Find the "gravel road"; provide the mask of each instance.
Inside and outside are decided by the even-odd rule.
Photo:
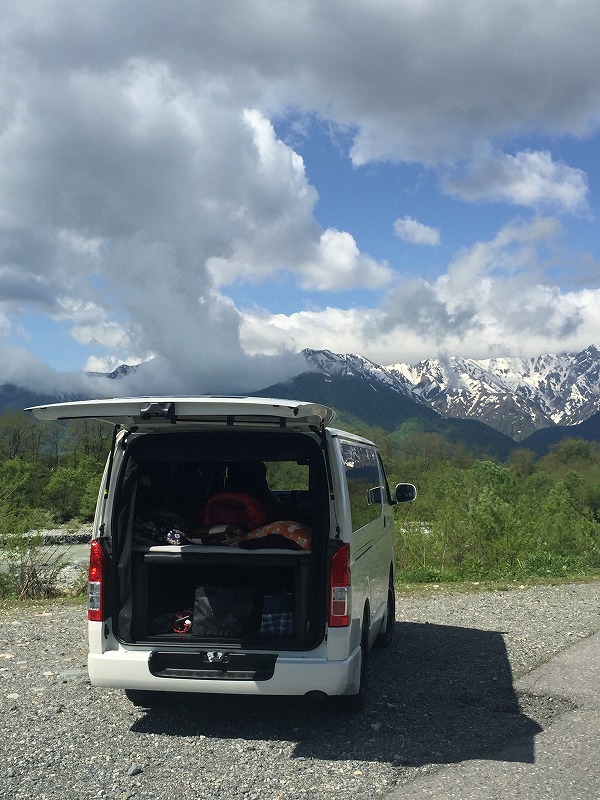
[[[374,651],[370,666],[369,705],[362,715],[344,715],[326,705],[312,705],[301,699],[173,697],[169,706],[146,712],[132,707],[120,691],[91,688],[86,677],[86,609],[51,601],[26,610],[0,610],[0,714],[3,743],[0,759],[0,795],[16,799],[151,798],[155,800],[229,800],[317,798],[376,798],[444,764],[475,758],[489,758],[515,736],[532,739],[570,704],[562,698],[515,695],[511,681],[600,627],[600,583],[461,593],[439,589],[417,594],[399,594],[395,644],[387,651]]]

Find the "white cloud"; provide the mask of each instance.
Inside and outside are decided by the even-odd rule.
[[[380,309],[385,315],[372,320],[366,329],[375,340],[383,333],[385,339],[392,333],[399,340],[407,330],[422,337],[428,344],[425,350],[431,353],[445,348],[448,352],[481,356],[500,346],[506,353],[519,353],[527,349],[530,354],[580,348],[597,339],[599,331],[590,298],[600,299],[600,292],[566,292],[546,279],[546,272],[553,267],[559,252],[560,224],[552,217],[537,217],[530,221],[516,220],[502,228],[492,240],[477,242],[456,252],[446,273],[431,282],[419,280],[395,288],[387,296]]]
[[[457,252],[447,272],[435,280],[416,279],[405,281],[391,289],[378,309],[343,309],[328,308],[284,315],[265,312],[244,313],[241,332],[245,348],[252,352],[276,352],[279,342],[297,349],[315,346],[315,332],[318,331],[318,347],[340,352],[359,352],[385,365],[399,360],[415,361],[444,352],[483,359],[493,353],[529,355],[583,349],[600,337],[597,309],[600,303],[600,290],[565,291],[545,280],[544,271],[557,255],[560,226],[553,218],[539,217],[529,222],[515,221],[501,229],[492,240],[478,242]]]
[[[84,371],[92,373],[97,372],[103,374],[107,374],[111,372],[121,365],[127,362],[126,361],[116,356],[109,356],[91,356],[87,358],[84,367]]]
[[[342,353],[360,353],[384,365],[402,361],[414,362],[445,352],[471,358],[484,358],[494,354],[532,356],[547,352],[579,351],[598,340],[599,333],[597,309],[600,303],[600,290],[562,292],[555,287],[531,285],[525,292],[523,286],[511,287],[494,280],[481,280],[477,285],[482,302],[476,307],[457,298],[445,299],[442,287],[425,283],[408,286],[391,294],[382,308],[377,310],[328,308],[321,311],[307,311],[290,314],[245,314],[241,332],[243,343],[248,352],[276,354],[283,343],[294,349],[319,347]]]
[[[543,281],[543,273],[544,263],[540,254],[546,248],[553,252],[562,231],[561,223],[555,218],[548,216],[537,216],[530,220],[515,219],[508,223],[490,241],[478,241],[472,245],[460,248],[450,261],[446,274],[441,276],[436,283],[451,297],[469,297],[476,303],[479,281],[492,277],[501,285],[510,280],[513,290],[518,280],[537,285]]]
[[[300,282],[302,287],[323,290],[347,290],[355,287],[378,288],[391,281],[392,271],[386,263],[381,263],[361,254],[353,237],[348,233],[329,228],[324,231],[314,252],[314,259],[300,264],[299,269],[301,276]]]
[[[584,135],[596,129],[600,121],[600,55],[595,43],[600,33],[600,20],[593,0],[566,3],[556,0],[547,3],[507,0],[500,4],[482,4],[476,0],[459,0],[441,5],[431,0],[420,2],[389,0],[368,6],[341,2],[329,4],[322,21],[322,30],[312,48],[318,53],[311,69],[323,80],[313,80],[311,98],[321,95],[322,108],[345,124],[357,126],[352,156],[356,164],[389,158],[433,164],[471,158],[483,143],[528,133]],[[327,107],[324,93],[328,90],[333,112]],[[330,23],[336,36],[326,34]]]
[[[3,383],[9,383],[28,388],[40,393],[62,395],[66,392],[90,396],[108,396],[115,387],[112,383],[108,385],[106,379],[98,380],[78,372],[58,372],[41,361],[26,350],[9,344],[5,344],[0,349],[0,371]]]
[[[403,240],[409,243],[435,246],[440,244],[440,233],[439,229],[428,226],[407,215],[394,221],[394,230],[396,235]]]
[[[81,344],[102,345],[117,351],[122,351],[129,346],[129,338],[125,330],[117,322],[106,322],[94,324],[81,324],[72,326],[71,330],[71,334],[75,340]],[[140,358],[136,360],[144,360]]]
[[[276,355],[284,347],[297,351],[307,348],[321,348],[341,352],[360,352],[365,350],[364,329],[365,323],[372,313],[364,309],[352,309],[326,308],[321,310],[307,310],[288,314],[272,314],[267,311],[258,311],[246,312],[242,315],[241,338],[245,350],[250,354],[262,354]]]
[[[224,388],[239,379],[255,385],[289,373],[301,362],[281,345],[347,343],[343,349],[379,349],[432,346],[446,334],[450,342],[488,341],[492,335],[513,342],[540,324],[551,340],[555,330],[589,331],[590,307],[581,295],[535,290],[542,268],[537,250],[547,222],[539,220],[457,253],[443,279],[394,287],[379,310],[329,310],[268,317],[241,315],[224,290],[233,283],[290,280],[301,289],[327,291],[395,286],[391,266],[362,252],[353,233],[316,221],[318,197],[299,154],[276,137],[271,118],[316,116],[353,137],[350,155],[356,166],[380,159],[416,161],[445,170],[445,187],[464,199],[494,200],[562,211],[581,210],[586,200],[585,175],[544,152],[523,151],[512,157],[493,151],[526,134],[586,135],[600,124],[600,16],[592,0],[482,4],[477,0],[441,4],[431,0],[330,0],[322,5],[299,0],[268,4],[254,0],[210,4],[180,3],[176,12],[159,0],[99,0],[95,4],[33,0],[3,6],[0,73],[0,316],[6,332],[28,308],[70,323],[75,340],[98,345],[97,359],[155,356],[135,376],[136,385],[182,388],[192,374],[195,389]],[[25,373],[53,380],[43,366],[5,344],[0,356],[4,379]],[[434,243],[436,231],[405,216],[399,234]],[[261,340],[274,357],[248,359],[246,348],[259,353]],[[458,161],[468,162],[461,175],[450,171]]]
[[[10,76],[19,84],[21,99],[15,106],[16,117],[0,140],[0,235],[12,260],[0,266],[3,306],[8,319],[26,303],[38,305],[45,313],[70,323],[74,340],[104,349],[93,357],[112,364],[116,357],[154,359],[139,379],[182,389],[194,373],[194,388],[226,387],[243,378],[250,388],[259,388],[255,382],[283,375],[293,360],[285,352],[276,359],[248,362],[239,339],[239,315],[229,298],[219,292],[214,263],[229,268],[228,281],[248,277],[261,282],[284,270],[301,284],[333,285],[335,279],[366,286],[387,278],[390,270],[361,255],[350,234],[324,232],[313,219],[316,190],[307,182],[301,157],[276,138],[271,124],[260,112],[243,110],[226,95],[214,97],[211,81],[193,87],[177,75],[173,65],[136,56],[94,71],[92,55],[85,65],[71,63],[68,48],[61,63],[42,73],[20,53],[18,61],[27,68]]]
[[[587,204],[588,184],[587,175],[581,170],[553,160],[548,151],[522,151],[513,156],[502,153],[495,153],[470,163],[465,174],[450,172],[442,182],[445,192],[468,201],[498,201],[535,208],[552,207],[565,212],[575,212],[583,210]]]
[[[27,12],[15,10],[5,18],[5,39],[21,58],[20,67],[30,67],[27,56],[34,53],[42,72],[86,66],[90,73],[109,72],[135,56],[140,64],[169,65],[171,72],[193,93],[202,84],[211,102],[259,108],[266,114],[295,107],[357,129],[352,153],[357,164],[376,159],[396,158],[430,163],[468,157],[481,142],[528,132],[583,135],[595,129],[600,122],[599,49],[600,21],[594,0],[549,0],[545,2],[514,0],[482,6],[479,0],[460,0],[440,6],[435,0],[380,0],[366,5],[362,0],[330,0],[324,8],[301,0],[267,5],[257,0],[239,0],[199,10],[194,3],[182,3],[176,15],[157,0],[132,1],[125,7],[107,1],[96,4],[93,15],[84,5],[74,10],[71,3],[30,0]],[[154,113],[150,81],[131,97],[136,100],[141,122]],[[8,86],[19,82],[12,74]]]
[[[307,181],[302,158],[276,137],[272,124],[256,110],[245,109],[244,119],[251,132],[258,157],[259,169],[255,178],[261,184],[252,202],[251,197],[243,210],[245,227],[232,243],[235,249],[230,257],[214,256],[208,259],[207,266],[216,285],[225,286],[240,279],[256,283],[284,272],[295,277],[301,287],[318,291],[351,289],[355,287],[376,288],[389,282],[392,274],[388,264],[378,262],[361,253],[351,233],[329,228],[321,232],[314,219],[313,210],[318,197],[315,189]]]

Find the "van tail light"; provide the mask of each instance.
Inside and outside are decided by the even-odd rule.
[[[104,618],[103,612],[104,600],[104,586],[105,558],[100,543],[96,540],[92,540],[90,554],[88,585],[88,620],[93,621],[102,621]]]
[[[333,555],[330,562],[330,594],[329,627],[345,627],[350,624],[349,603],[349,589],[351,584],[350,565],[350,546],[347,542],[338,550]]]

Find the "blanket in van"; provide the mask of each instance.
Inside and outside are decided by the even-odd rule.
[[[290,520],[281,520],[260,527],[248,533],[239,543],[239,547],[245,549],[268,548],[275,548],[301,550],[310,550],[312,543],[312,533],[309,527],[301,523]]]
[[[153,510],[133,515],[133,540],[138,544],[160,545],[169,544],[199,544],[215,546],[238,546],[244,549],[274,548],[310,551],[312,543],[312,536],[310,527],[300,522],[288,519],[266,522],[266,511],[263,504],[250,495],[232,492],[221,492],[208,499],[203,515],[203,525],[193,526],[178,514],[164,510]]]

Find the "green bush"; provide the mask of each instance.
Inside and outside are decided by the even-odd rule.
[[[79,516],[88,519],[92,518],[97,497],[97,493],[103,469],[92,459],[84,458],[75,467],[59,466],[54,469],[45,488],[45,496],[51,510],[58,521],[64,522]]]
[[[544,473],[536,472],[520,477],[511,468],[491,462],[476,462],[467,468],[446,467],[429,478],[428,486],[429,498],[420,511],[418,498],[409,514],[399,514],[397,522],[397,570],[404,580],[439,581],[536,576],[553,577],[594,571],[600,568],[600,524],[595,510],[585,504],[590,493],[580,475],[570,468],[559,481]]]

